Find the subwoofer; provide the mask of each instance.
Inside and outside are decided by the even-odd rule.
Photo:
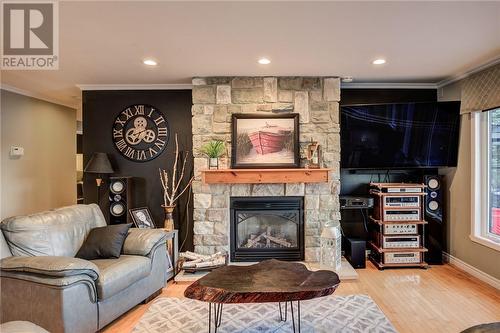
[[[430,264],[443,264],[442,255],[445,244],[445,223],[443,214],[444,198],[444,188],[443,177],[436,175],[426,175],[424,178],[424,183],[426,186],[426,194],[424,202],[424,206],[425,220],[429,223],[426,227],[425,244],[429,251],[425,255],[426,262]]]
[[[132,206],[132,177],[110,177],[109,194],[109,202],[110,224],[116,224],[131,223],[131,218],[128,213],[128,211]]]
[[[366,268],[366,239],[343,237],[341,242],[345,257],[349,262],[353,268]]]

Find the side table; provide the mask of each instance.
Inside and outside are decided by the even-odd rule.
[[[176,267],[178,259],[178,230],[174,230],[172,231],[167,231],[167,244],[166,242],[167,250],[168,267],[167,272],[167,280],[173,278],[176,274]]]

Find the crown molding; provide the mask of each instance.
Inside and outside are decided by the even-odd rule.
[[[379,83],[375,82],[371,83],[365,82],[361,82],[341,83],[341,88],[358,89],[439,89],[454,82],[459,81],[469,76],[493,66],[500,64],[500,57],[497,57],[479,66],[467,71],[453,75],[443,80],[433,83]]]
[[[192,84],[75,84],[79,89],[83,91],[98,90],[192,90]]]
[[[495,65],[500,64],[500,57],[498,57],[483,64],[471,70],[460,73],[459,73],[441,81],[437,82],[436,86],[437,86],[438,89],[450,84],[461,80],[469,76],[486,69]]]
[[[0,89],[19,94],[25,96],[37,99],[54,104],[55,104],[67,107],[73,109],[78,109],[78,106],[66,103],[56,99],[50,98],[47,97],[37,93],[34,93],[30,91],[22,89],[6,84],[0,84]]]
[[[437,89],[436,83],[374,83],[376,82],[370,83],[357,82],[345,83],[341,82],[341,88],[358,89]]]

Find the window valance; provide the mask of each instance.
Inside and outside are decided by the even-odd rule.
[[[461,114],[492,109],[500,106],[500,63],[467,77],[463,81],[461,95]]]

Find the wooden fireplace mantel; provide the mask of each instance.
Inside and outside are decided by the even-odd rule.
[[[296,168],[292,169],[230,169],[208,170],[202,170],[201,173],[203,182],[207,184],[255,184],[288,183],[316,183],[327,182],[329,179],[329,171],[332,169],[326,168],[317,169]]]

